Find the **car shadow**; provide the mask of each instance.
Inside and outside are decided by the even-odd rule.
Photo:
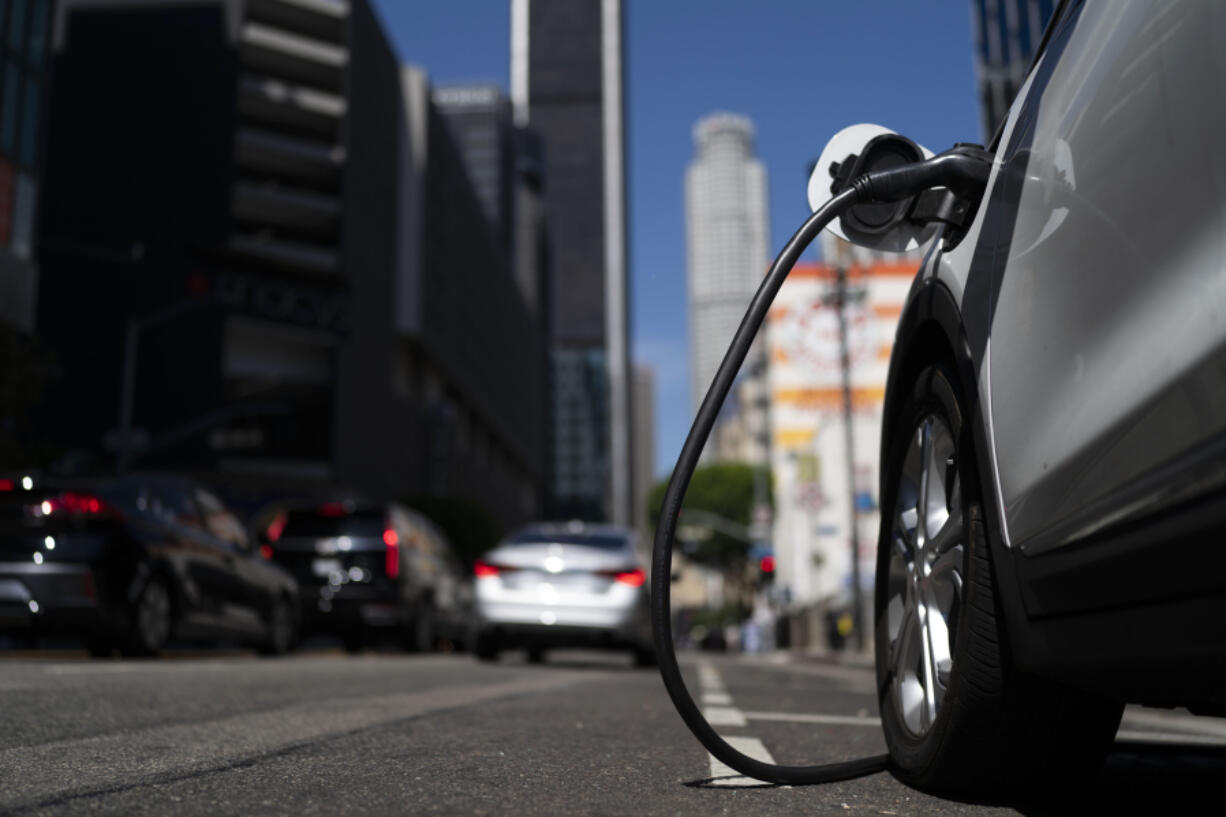
[[[1044,786],[1042,781],[1036,781],[1021,794],[969,799],[952,798],[967,804],[1010,807],[1029,817],[1048,817],[1062,815],[1156,813],[1221,813],[1223,797],[1222,782],[1226,777],[1226,745],[1171,744],[1119,743],[1107,757],[1096,776],[1082,785]]]

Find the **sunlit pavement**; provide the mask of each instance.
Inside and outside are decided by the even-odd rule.
[[[581,652],[553,653],[542,667],[510,654],[499,664],[481,664],[464,655],[414,656],[378,651],[352,657],[324,647],[283,659],[261,659],[244,652],[179,651],[154,661],[91,661],[72,651],[0,654],[0,814],[694,814],[895,814],[1082,813],[1150,807],[1164,811],[1220,807],[1220,780],[1226,771],[1226,721],[1152,710],[1129,710],[1116,751],[1084,792],[1035,802],[968,803],[934,798],[909,789],[886,773],[823,787],[781,788],[738,777],[712,760],[683,728],[653,671],[632,669],[623,656]],[[831,661],[696,655],[684,658],[692,687],[721,732],[757,754],[785,763],[813,763],[883,751],[873,700],[871,669]]]

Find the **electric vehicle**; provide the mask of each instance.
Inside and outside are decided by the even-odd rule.
[[[546,649],[552,647],[589,647],[631,650],[640,666],[654,663],[645,570],[638,556],[633,532],[616,526],[571,522],[535,524],[512,533],[474,565],[477,624],[476,655],[483,660],[494,660],[502,649],[524,647],[533,663],[541,660]]]
[[[922,789],[955,791],[1068,782],[1089,775],[1111,745],[1125,703],[1186,707],[1198,714],[1226,716],[1226,368],[1226,63],[1218,44],[1226,37],[1226,8],[1219,3],[1063,0],[1002,128],[986,148],[961,144],[935,157],[909,140],[873,126],[854,126],[833,138],[809,181],[814,214],[782,251],[755,297],[702,406],[666,493],[653,556],[653,626],[665,684],[688,727],[717,758],[744,774],[779,783],[821,783],[889,768]],[[747,758],[714,732],[686,690],[671,649],[666,570],[683,493],[723,400],[786,273],[820,230],[829,228],[864,248],[891,252],[932,241],[901,314],[886,386],[881,452],[880,520],[874,600],[874,638],[880,711],[889,756],[812,767],[780,767]]]
[[[901,316],[883,413],[881,509],[875,596],[875,647],[881,714],[891,759],[903,777],[929,788],[963,789],[1013,780],[1034,771],[1074,773],[1089,770],[1111,745],[1124,702],[1189,707],[1193,712],[1226,715],[1226,546],[1226,160],[1226,64],[1218,45],[1226,35],[1226,6],[1195,2],[1068,2],[1061,4],[1041,52],[994,143],[992,173],[975,219],[951,247],[948,227],[937,233]]]

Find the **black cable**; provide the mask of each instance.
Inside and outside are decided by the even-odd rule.
[[[781,766],[758,761],[734,749],[708,723],[687,689],[674,652],[670,610],[672,544],[682,502],[700,455],[730,389],[766,315],[788,273],[811,242],[846,207],[862,200],[861,186],[852,186],[835,196],[807,220],[779,254],[750,303],[697,414],[666,490],[653,550],[651,593],[653,635],[661,676],[679,715],[702,745],[721,762],[747,776],[771,783],[796,785],[832,782],[879,772],[888,768],[888,754],[816,766]]]
[[[798,258],[820,232],[848,207],[858,203],[902,201],[932,187],[945,187],[967,203],[977,205],[989,178],[993,155],[976,146],[960,145],[924,161],[859,176],[806,220],[779,254],[755,294],[716,373],[685,442],[665,493],[653,549],[651,585],[651,604],[653,637],[661,675],[667,690],[683,721],[703,746],[718,760],[748,777],[776,784],[799,785],[832,782],[868,775],[889,768],[888,754],[814,766],[782,766],[758,761],[734,749],[709,724],[687,690],[678,665],[673,644],[670,607],[672,547],[682,503],[702,451],[723,404],[774,299]]]

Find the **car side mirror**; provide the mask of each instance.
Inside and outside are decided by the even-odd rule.
[[[811,209],[815,211],[834,195],[842,191],[862,174],[890,169],[933,157],[931,152],[907,138],[878,125],[860,124],[843,129],[831,138],[813,168],[808,185],[808,199]],[[853,206],[825,229],[856,246],[884,252],[906,252],[916,248],[930,239],[937,229],[935,224],[918,225],[906,219],[913,202],[909,199],[892,203],[867,203]]]

